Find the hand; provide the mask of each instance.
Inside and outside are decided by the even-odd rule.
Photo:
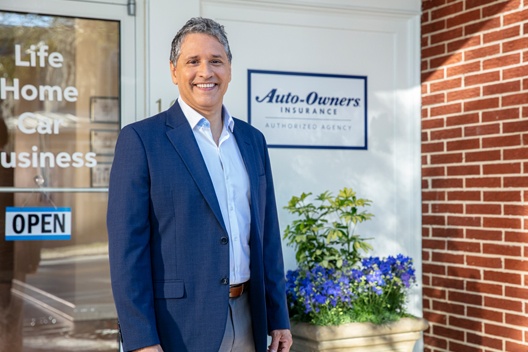
[[[134,350],[133,352],[163,352],[163,350],[160,345],[153,345],[155,346],[150,346],[143,348]]]
[[[292,345],[292,336],[290,330],[286,329],[281,330],[275,330],[271,331],[270,335],[272,339],[270,346],[268,348],[268,352],[289,352]]]

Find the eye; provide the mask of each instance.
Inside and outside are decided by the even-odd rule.
[[[198,64],[199,61],[195,59],[192,59],[187,62],[187,63],[191,65],[195,65]]]

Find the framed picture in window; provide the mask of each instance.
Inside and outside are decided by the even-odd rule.
[[[120,115],[119,104],[119,99],[115,97],[91,96],[90,99],[90,117],[92,122],[103,123],[118,123]]]
[[[113,155],[119,131],[113,130],[109,130],[91,129],[91,151],[99,155]]]
[[[111,166],[112,164],[109,162],[98,162],[97,165],[91,168],[91,187],[109,187],[109,181]]]

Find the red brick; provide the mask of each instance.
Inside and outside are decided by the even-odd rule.
[[[496,68],[510,66],[518,64],[522,61],[519,53],[514,53],[507,55],[502,55],[499,57],[487,59],[482,62],[482,66],[484,70],[490,70]],[[508,71],[516,72],[517,68],[510,69],[505,69],[503,73],[503,79],[507,79],[515,77],[522,77],[522,75],[518,75],[514,73],[507,74]]]
[[[503,125],[503,133],[516,133],[520,131],[528,131],[528,120],[520,120],[522,121],[509,122],[505,122]]]
[[[466,284],[466,288],[469,292],[486,293],[484,294],[499,295],[499,296],[503,295],[503,286],[498,284],[494,284],[486,283],[479,281],[468,281]]]
[[[442,43],[437,45],[426,48],[422,48],[421,55],[422,60],[437,56],[446,54],[446,43]]]
[[[423,239],[422,242],[422,248],[424,249],[428,249],[445,250],[446,248],[446,241],[444,240],[427,239]]]
[[[468,61],[480,59],[491,56],[499,54],[501,49],[499,44],[492,44],[494,45],[487,46],[483,46],[475,49],[469,50],[464,53],[464,61]]]
[[[462,86],[462,79],[460,78],[452,78],[454,79],[449,79],[443,80],[437,83],[432,83],[430,84],[430,88],[431,92],[435,92],[459,88]]]
[[[433,225],[437,225],[441,226],[445,225],[445,217],[443,216],[430,216],[422,215],[422,220],[423,224]]]
[[[511,146],[516,146],[521,144],[521,140],[519,135],[508,135],[510,136],[490,137],[483,138],[482,143],[482,147],[485,148],[493,148]]]
[[[423,263],[422,267],[423,271],[432,274],[441,275],[445,275],[446,271],[446,267],[443,265],[439,265],[435,264],[435,265]]]
[[[492,215],[499,215],[502,213],[502,209],[501,205],[497,204],[467,204],[466,207],[466,214],[478,214],[487,215],[485,214]]]
[[[422,103],[424,106],[427,105],[431,105],[443,103],[445,102],[445,97],[446,99],[445,93],[437,93],[439,94],[427,95],[422,95]]]
[[[483,197],[484,201],[499,202],[503,203],[504,202],[520,202],[521,200],[521,193],[518,191],[513,191],[501,190],[499,191],[486,191],[483,193]]]
[[[481,36],[475,36],[471,37],[466,37],[456,40],[447,43],[447,53],[455,53],[459,51],[467,50],[468,49],[477,47],[481,45]],[[470,70],[474,70],[475,66],[472,64],[477,64],[476,66],[480,67],[481,66],[479,62],[471,63]]]
[[[484,257],[480,256],[473,256],[469,255],[467,256],[466,257],[466,263],[467,265],[481,268],[491,268],[498,269],[502,268],[502,262],[501,258]]]
[[[483,165],[483,174],[485,175],[496,174],[520,174],[521,172],[521,164],[519,163],[502,163],[498,164],[493,164]]]
[[[454,14],[457,13],[462,12],[464,6],[462,2],[458,2],[451,5],[432,10],[431,13],[431,20],[436,20],[441,18],[450,17]]]
[[[477,112],[473,113],[463,114],[461,115],[449,116],[445,118],[446,124],[446,126],[456,126],[470,124],[474,124],[478,123],[480,119],[478,114],[480,113]]]
[[[441,326],[433,326],[432,332],[434,335],[441,336],[451,339],[457,340],[460,341],[464,341],[464,331],[463,331],[459,329],[453,329]]]
[[[479,87],[472,87],[474,88],[463,89],[452,91],[447,93],[447,101],[450,102],[458,100],[464,100],[468,99],[477,98],[481,96],[481,88]]]
[[[474,280],[481,280],[481,273],[480,275],[481,270],[480,269],[472,268],[465,266],[459,267],[461,266],[449,266],[447,269],[449,277],[450,276],[451,276],[459,278],[466,278]]]
[[[484,280],[487,281],[491,281],[500,283],[504,284],[506,283],[518,285],[522,283],[522,279],[521,275],[517,274],[509,273],[502,271],[497,271],[485,270],[484,273]]]
[[[499,107],[500,102],[500,98],[490,98],[486,99],[482,99],[464,102],[463,104],[463,108],[465,112],[472,111],[487,109],[490,109]]]
[[[518,119],[520,115],[520,113],[519,108],[511,108],[507,109],[503,109],[488,111],[486,112],[482,112],[482,122],[491,122],[512,119]]]
[[[482,219],[481,217],[461,216],[448,216],[447,223],[450,226],[477,227],[481,227],[482,225]]]
[[[469,23],[470,22],[476,21],[481,19],[480,14],[481,13],[480,9],[476,9],[476,10],[469,11],[467,10],[455,16],[447,18],[447,26],[448,28],[452,28]],[[434,11],[433,14],[434,16]]]
[[[487,217],[483,219],[483,226],[489,228],[497,228],[506,229],[504,228],[513,229],[518,229],[522,228],[522,223],[521,219],[516,218],[492,217]]]
[[[480,7],[488,4],[497,2],[497,0],[465,0],[466,8],[467,9],[475,8],[476,7]]]
[[[526,20],[527,17],[528,19],[528,9],[527,9],[523,11],[517,11],[510,14],[505,14],[504,17],[504,24],[505,26],[519,22],[527,21]],[[524,3],[525,7],[528,4]]]
[[[479,149],[480,147],[480,139],[462,139],[464,140],[459,140],[447,142],[447,151],[453,151],[466,150]]]
[[[527,288],[519,287],[506,286],[505,289],[505,294],[507,297],[514,298],[518,298],[522,300],[525,300],[528,296],[528,290]],[[525,317],[522,325],[528,327],[528,317]]]
[[[422,200],[425,201],[441,201],[445,200],[445,192],[443,191],[430,191],[426,192],[422,192]]]
[[[518,9],[520,4],[520,0],[508,0],[510,1],[506,1],[497,3],[493,3],[492,5],[485,7],[482,10],[483,14],[483,18],[496,16],[497,14],[506,12]]]
[[[473,241],[472,241],[451,240],[447,242],[447,249],[450,251],[458,251],[472,253],[481,253],[481,247],[480,243]]]
[[[433,228],[433,231],[432,236],[438,238],[463,238],[464,234],[464,230],[460,228],[454,227],[450,227],[452,228]]]
[[[479,201],[481,198],[481,192],[479,191],[449,191],[447,199],[450,201],[456,200],[475,201]]]
[[[463,61],[463,57],[462,53],[455,53],[453,54],[449,54],[441,57],[430,59],[430,68],[433,69],[440,68],[438,67],[445,66],[454,65],[459,63]]]
[[[453,327],[457,327],[468,330],[476,332],[482,332],[483,326],[483,322],[476,320],[465,319],[455,317],[450,315],[449,322],[449,326]],[[478,352],[482,352],[482,348],[478,347],[469,346],[464,340],[459,343],[453,341],[449,341],[449,345],[450,351]]]
[[[504,150],[503,154],[503,159],[506,160],[528,159],[528,148],[517,148],[513,149],[510,149]]]
[[[453,39],[457,39],[463,37],[463,29],[464,28],[460,27],[458,28],[450,29],[432,34],[430,40],[432,45],[434,45],[440,43],[444,43],[452,41]]]
[[[509,187],[528,187],[528,176],[524,177],[518,176],[514,177],[505,177],[504,180],[504,187],[508,188]]]
[[[447,263],[458,264],[464,264],[464,255],[460,254],[456,254],[441,252],[433,252],[432,255],[432,260],[435,262]]]
[[[494,150],[490,151],[486,151],[478,152],[466,153],[465,161],[467,162],[486,161],[492,161],[499,160],[501,159],[501,155],[500,150]]]
[[[507,107],[507,106],[518,105],[522,105],[526,104],[527,101],[528,103],[528,93],[520,93],[522,94],[517,94],[507,95],[502,97],[502,106]]]
[[[520,256],[521,254],[521,247],[517,245],[513,245],[497,244],[484,243],[483,246],[483,252],[486,254],[494,254],[508,256]]]
[[[428,312],[427,316],[426,320],[427,319],[430,324],[434,324],[439,323],[437,324],[445,325],[447,321],[447,317],[446,314],[442,314],[437,312]]]
[[[459,214],[463,212],[463,206],[462,204],[442,203],[431,204],[433,214],[434,213],[457,213]]]
[[[513,92],[519,92],[521,89],[521,82],[519,81],[510,81],[512,82],[499,83],[486,86],[483,87],[483,95],[488,95],[501,94]]]
[[[426,23],[427,24],[422,24],[421,28],[421,32],[422,36],[436,32],[446,29],[446,19],[442,19],[437,21]]]
[[[465,183],[466,187],[471,188],[477,187],[480,188],[500,188],[501,186],[501,179],[497,177],[483,177],[481,178],[468,178]]]
[[[451,114],[460,113],[463,106],[459,103],[455,103],[453,104],[448,104],[436,107],[432,107],[430,111],[430,113],[431,117],[448,115]]]
[[[505,269],[507,270],[511,270],[524,271],[524,272],[528,271],[528,260],[527,260],[506,259],[505,260]]]
[[[439,287],[463,290],[465,285],[464,284],[464,280],[459,279],[455,278],[449,278],[438,276],[434,276],[432,280],[432,285],[435,287]]]
[[[436,336],[428,335],[428,333],[424,333],[424,340],[427,346],[436,347],[434,348],[439,348],[444,351],[447,347],[447,340],[445,339],[439,338]],[[423,352],[433,352],[437,350],[428,350],[426,346]]]
[[[505,42],[502,42],[502,51],[503,53],[507,53],[512,51],[525,50],[528,45],[528,38],[519,38],[521,39],[517,39]]]
[[[513,26],[515,27],[511,27],[494,31],[486,33],[483,34],[483,39],[484,43],[488,44],[488,43],[496,41],[503,41],[506,39],[516,37],[520,35],[520,26]]]
[[[520,232],[506,231],[505,234],[505,241],[508,242],[516,242],[528,244],[528,234],[525,232]]]
[[[518,329],[514,328],[507,327],[500,325],[490,324],[486,323],[484,329],[485,333],[491,335],[517,340],[522,340],[522,331]]]
[[[435,165],[444,164],[449,164],[458,163],[462,162],[463,158],[462,153],[450,153],[452,154],[447,154],[431,155],[431,164]],[[448,182],[454,187],[461,187],[462,183],[457,180]]]
[[[480,125],[472,126],[468,126],[464,128],[464,135],[465,137],[476,136],[480,136],[494,134],[498,134],[500,131],[500,124],[478,124]]]
[[[498,16],[497,18],[487,19],[482,19],[481,21],[474,23],[469,24],[464,27],[464,35],[467,36],[471,36],[471,35],[501,27],[501,20]]]
[[[492,71],[490,72],[481,73],[470,75],[466,75],[464,78],[464,82],[465,86],[478,85],[485,84],[483,83],[495,82],[500,81],[500,71]]]
[[[465,238],[470,239],[486,240],[493,241],[497,241],[502,240],[502,232],[498,230],[484,229],[485,230],[479,229],[467,229]]]
[[[463,64],[451,66],[447,67],[447,77],[449,77],[461,75],[470,73],[480,71],[481,67],[481,65],[480,61],[474,61],[476,62],[471,62],[467,64]],[[520,54],[516,54],[517,56]]]
[[[505,69],[504,68],[503,75],[503,79],[506,80],[514,78],[523,78],[527,76],[528,74],[528,65],[522,65],[524,66],[519,66],[511,68]]]
[[[479,346],[488,347],[496,350],[497,351],[505,351],[503,347],[503,340],[501,339],[497,339],[487,336],[483,336],[469,332],[466,333],[467,341],[469,343],[471,343]],[[468,311],[472,309],[472,307],[468,307]]]
[[[462,166],[452,166],[447,168],[447,175],[450,176],[455,176],[474,175],[479,175],[480,173],[480,166],[476,165],[472,165],[464,166],[466,165]]]
[[[513,352],[526,352],[526,348],[527,348],[526,344],[522,343],[517,343],[510,341],[505,341],[505,347],[504,351]]]
[[[443,118],[430,118],[422,120],[422,129],[424,130],[438,128],[443,128],[444,126],[445,119]]]
[[[528,216],[528,206],[522,205],[511,205],[505,204],[504,207],[504,215],[519,216]]]
[[[439,152],[443,152],[444,150],[444,142],[435,142],[431,143],[422,143],[422,153],[428,153]]]

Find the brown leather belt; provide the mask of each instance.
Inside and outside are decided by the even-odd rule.
[[[229,298],[237,298],[241,296],[244,292],[246,292],[249,286],[249,281],[247,281],[247,282],[235,285],[231,285],[230,287],[229,294]]]

